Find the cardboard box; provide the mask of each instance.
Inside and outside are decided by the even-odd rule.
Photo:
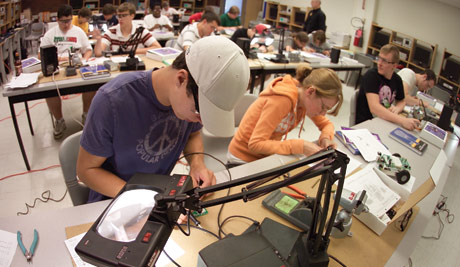
[[[388,225],[399,219],[409,210],[413,207],[432,191],[435,187],[434,181],[430,177],[414,191],[409,190],[405,187],[399,184],[393,179],[378,170],[376,172],[384,183],[392,190],[400,196],[401,198],[397,204],[392,208],[396,211],[396,215],[389,221],[384,221],[374,215],[370,213],[362,213],[359,215],[353,215],[378,235],[380,236],[384,232]]]

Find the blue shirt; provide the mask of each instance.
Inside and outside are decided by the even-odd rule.
[[[134,174],[138,172],[161,174],[169,174],[173,168],[188,141],[190,134],[201,129],[201,123],[193,123],[178,119],[170,106],[164,106],[158,100],[155,94],[152,83],[152,70],[146,71],[132,72],[120,75],[100,88],[92,101],[80,144],[85,150],[94,155],[107,158],[102,167],[112,172],[126,181]],[[104,199],[103,195],[91,190],[88,202],[94,202]]]

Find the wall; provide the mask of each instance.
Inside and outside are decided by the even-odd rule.
[[[34,0],[22,0],[22,9],[26,9],[30,7],[32,15],[34,15],[44,11],[57,12],[58,8],[63,4],[67,4],[69,2],[66,0],[46,0],[42,1]]]
[[[380,0],[377,4],[375,20],[378,24],[396,31],[404,33],[432,44],[438,44],[438,52],[435,60],[434,71],[439,74],[442,57],[445,48],[450,52],[460,57],[460,8],[445,4],[441,2],[430,0]]]

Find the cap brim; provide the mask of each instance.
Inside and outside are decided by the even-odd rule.
[[[220,137],[233,137],[235,129],[234,114],[234,110],[229,111],[225,111],[219,108],[206,98],[203,94],[201,90],[199,90],[199,102],[201,119],[204,127],[208,132],[215,136]]]

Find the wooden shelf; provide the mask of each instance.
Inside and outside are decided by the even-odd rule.
[[[275,27],[282,27],[287,29],[291,31],[300,31],[303,29],[303,25],[305,18],[306,11],[304,11],[299,7],[294,7],[280,4],[276,2],[265,2],[267,3],[266,7],[265,20],[270,24]],[[302,19],[302,25],[297,23]],[[279,18],[287,19],[287,21],[283,21]]]
[[[399,63],[405,67],[409,67],[415,71],[420,72],[426,69],[432,69],[435,59],[437,48],[437,44],[433,45],[410,36],[404,33],[397,32],[373,23],[371,27],[368,44],[367,51],[368,54],[376,55],[380,52],[380,48],[376,48],[375,44],[382,46],[389,43],[395,46],[403,53],[407,55],[406,59],[400,59]],[[420,62],[418,57],[426,56],[428,54],[427,66]]]

